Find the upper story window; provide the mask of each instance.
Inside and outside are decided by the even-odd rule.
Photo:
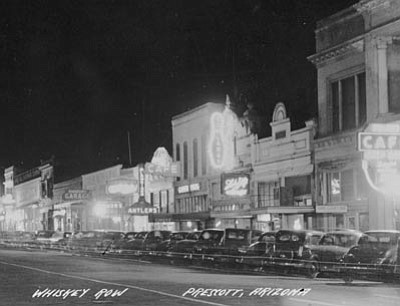
[[[180,145],[178,142],[176,145],[175,159],[177,162],[180,161]]]
[[[180,155],[181,157],[180,152],[180,145],[178,142],[176,145],[175,158],[175,160],[178,162],[180,162],[181,158]],[[177,181],[181,180],[180,179],[180,177],[177,177]]]
[[[184,142],[183,145],[183,179],[188,179],[188,147],[187,142]]]
[[[193,142],[193,177],[197,177],[198,175],[198,162],[199,164],[198,155],[198,143],[197,139],[194,139]]]
[[[359,127],[366,121],[366,92],[365,71],[330,83],[331,95],[332,117],[332,131],[335,132],[343,131]]]
[[[329,172],[325,174],[326,194],[325,194],[327,202],[336,202],[358,200],[366,199],[368,194],[368,184],[366,181],[364,174],[362,170],[358,168],[354,168],[341,171],[333,172]]]
[[[201,138],[201,161],[202,175],[206,175],[207,169],[207,152],[206,148],[207,144],[206,143],[206,139],[205,135],[202,135]]]

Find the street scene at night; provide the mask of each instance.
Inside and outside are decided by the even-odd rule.
[[[400,4],[399,0],[290,0],[213,0],[17,1],[5,0],[0,11],[1,64],[0,167],[0,305],[282,305],[317,306],[400,305]]]

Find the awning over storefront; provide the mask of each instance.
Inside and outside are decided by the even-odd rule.
[[[253,218],[253,215],[248,211],[233,211],[229,212],[211,212],[211,217],[214,218],[229,219],[233,218],[238,219],[242,218],[244,219]]]
[[[155,213],[153,214],[149,214],[149,222],[154,222],[152,223],[159,222],[174,222],[173,218],[173,214],[167,213]]]
[[[183,221],[188,220],[192,221],[197,220],[201,221],[202,220],[206,220],[210,219],[210,212],[201,212],[199,213],[173,214],[173,221]]]
[[[304,157],[296,160],[288,160],[280,162],[276,162],[256,165],[254,168],[254,179],[257,181],[273,181],[277,180],[282,177],[296,176],[307,175],[312,173],[314,168],[309,156]]]
[[[288,207],[276,206],[272,206],[270,207],[266,207],[261,209],[253,210],[252,211],[253,214],[298,214],[311,213],[315,212],[315,211],[314,207],[310,206],[311,207]]]

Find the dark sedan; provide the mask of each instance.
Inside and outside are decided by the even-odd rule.
[[[315,277],[315,271],[311,267],[311,272],[309,273],[310,266],[311,249],[316,246],[317,246],[324,234],[323,232],[311,230],[279,230],[275,235],[275,243],[270,253],[271,254],[270,258],[266,260],[266,269],[274,269],[280,271],[286,271],[294,269],[306,269],[310,277]]]
[[[371,279],[385,281],[391,279],[395,270],[397,259],[397,252],[400,235],[400,231],[392,230],[376,230],[364,232],[366,233],[360,238],[358,245],[354,246],[344,255],[342,260],[343,264],[340,269],[342,276],[346,283],[350,283],[356,278]]]
[[[178,241],[181,241],[185,239],[189,234],[189,232],[183,231],[180,231],[176,232],[172,232],[168,238],[167,240],[163,241],[159,244],[157,245],[156,250],[158,252],[162,253],[166,252],[172,248]]]
[[[336,273],[340,271],[340,263],[343,256],[348,252],[350,248],[358,244],[363,233],[355,230],[340,230],[326,233],[317,245],[310,246],[308,256],[303,259],[307,260],[308,272],[309,276],[313,277],[317,276],[319,272],[330,272]]]
[[[253,243],[248,247],[243,249],[239,249],[239,255],[236,259],[236,262],[241,265],[242,268],[247,269],[253,270],[255,269],[260,270],[266,257],[270,256],[271,251],[273,248],[275,241],[275,237],[276,231],[272,231],[268,232],[264,232],[258,237],[258,241]]]

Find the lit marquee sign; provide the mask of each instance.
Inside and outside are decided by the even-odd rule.
[[[371,124],[369,127],[367,132],[358,133],[358,150],[363,153],[362,168],[365,174],[367,180],[371,187],[376,190],[387,195],[400,195],[400,126],[397,124]]]
[[[222,192],[224,195],[231,196],[244,196],[249,194],[250,188],[249,190],[250,184],[250,179],[248,174],[223,174],[222,177],[222,182],[221,184],[222,188]]]

